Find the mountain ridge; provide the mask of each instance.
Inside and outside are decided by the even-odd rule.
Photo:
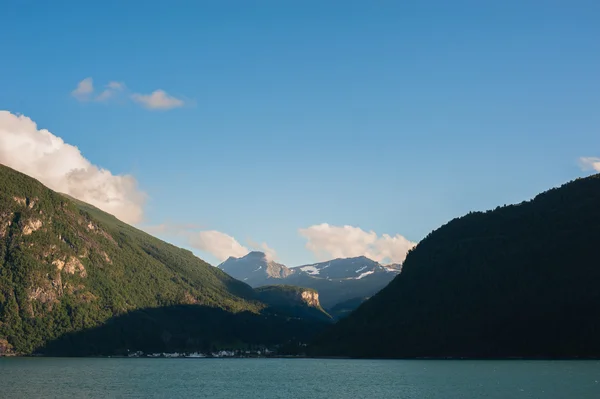
[[[270,305],[260,301],[259,292],[198,258],[189,251],[165,242],[127,224],[93,206],[52,191],[35,179],[0,164],[0,325],[0,354],[29,354],[43,350],[50,342],[63,342],[54,346],[56,355],[70,347],[68,341],[60,341],[61,337],[92,329],[97,337],[116,332],[104,326],[112,320],[119,320],[123,327],[147,319],[149,314],[156,315],[152,329],[158,336],[155,341],[176,334],[167,323],[173,321],[168,312],[150,310],[166,308],[185,314],[206,315],[208,322],[223,323],[212,326],[215,331],[232,328],[235,334],[222,332],[239,344],[260,344],[261,336],[240,327],[247,322],[255,328],[275,329],[280,335],[271,335],[271,344],[297,339],[307,340],[307,335],[298,336],[297,331],[310,335],[324,327],[323,321],[308,321],[279,309],[275,315]],[[205,337],[190,337],[184,325],[178,324],[180,342],[194,342],[198,345],[225,345],[233,342],[210,342],[216,336],[201,327],[198,331]],[[119,344],[119,337],[104,336],[108,343]],[[135,345],[140,340],[130,339],[130,344]],[[207,308],[204,312],[194,307]],[[301,327],[306,322],[311,328]]]
[[[563,358],[600,357],[600,321],[595,317],[600,311],[600,292],[597,285],[600,280],[600,269],[596,265],[600,235],[600,174],[575,180],[537,195],[531,200],[482,212],[472,212],[452,220],[430,233],[408,254],[401,273],[385,288],[368,300],[313,342],[311,349],[312,355],[381,358],[449,357],[464,358]]]
[[[232,276],[256,288],[267,285],[278,285],[283,284],[315,289],[319,292],[321,302],[326,311],[332,308],[341,302],[356,303],[353,299],[370,297],[384,287],[400,272],[399,268],[386,267],[375,261],[363,256],[348,258],[339,258],[327,261],[293,267],[289,267],[271,260],[261,251],[253,251],[242,257],[231,257],[217,266]]]

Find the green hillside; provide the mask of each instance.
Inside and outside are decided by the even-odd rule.
[[[600,269],[597,262],[600,251],[600,176],[577,180],[539,195],[531,201],[482,213],[478,212],[453,220],[427,236],[407,257],[401,274],[384,289],[317,339],[311,349],[314,355],[338,355],[360,357],[600,357]]]
[[[97,329],[113,318],[128,320],[127,315],[140,309],[167,308],[185,304],[205,308],[216,309],[227,314],[227,323],[216,324],[213,330],[226,329],[236,322],[235,315],[243,313],[258,316],[252,318],[253,328],[260,328],[261,320],[269,319],[269,325],[275,324],[281,326],[282,336],[269,338],[271,343],[284,342],[290,339],[306,339],[283,327],[291,317],[266,315],[267,306],[258,300],[257,294],[252,288],[204,262],[188,251],[166,243],[130,226],[91,206],[50,190],[32,178],[0,165],[0,352],[26,354],[43,350],[46,345],[68,333]],[[249,338],[255,344],[262,343],[259,335],[230,337],[238,342]],[[168,326],[160,324],[160,317],[154,327],[169,336]],[[203,345],[212,344],[204,339]]]

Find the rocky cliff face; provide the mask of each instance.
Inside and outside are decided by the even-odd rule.
[[[281,264],[271,261],[267,260],[266,265],[266,272],[268,277],[274,278],[278,278],[282,279],[287,277],[291,275],[294,271],[287,267]]]
[[[308,290],[304,290],[306,291],[302,291],[300,296],[301,298],[300,300],[305,303],[309,306],[314,307],[319,307],[321,306],[319,300],[319,295],[316,291]]]
[[[323,309],[320,303],[318,291],[294,286],[280,285],[272,285],[257,288],[256,291],[259,296],[259,300],[269,305],[272,309],[285,311],[286,313],[302,317],[309,316],[331,321],[331,317]]]
[[[281,305],[306,306],[320,308],[319,294],[316,290],[293,286],[281,285],[273,285],[256,288],[261,300],[270,305]]]
[[[286,278],[295,272],[293,270],[268,258],[263,252],[253,251],[240,258],[230,257],[225,262],[221,263],[218,267],[234,278],[241,280],[254,287],[270,284],[276,284],[277,280]]]
[[[0,338],[0,356],[9,356],[14,355],[14,353],[12,345],[5,339]]]
[[[48,208],[45,203],[36,197],[21,197],[15,196],[6,200],[0,214],[0,237],[3,241],[1,246],[5,254],[5,263],[3,267],[7,268],[6,278],[0,285],[9,285],[8,276],[12,276],[13,284],[16,280],[16,269],[10,270],[22,262],[19,272],[27,274],[27,285],[19,301],[9,289],[8,301],[15,299],[20,303],[21,309],[30,317],[37,317],[45,315],[61,302],[64,296],[69,296],[69,301],[82,302],[94,301],[96,297],[87,290],[85,286],[87,271],[84,263],[90,262],[90,258],[96,261],[101,257],[106,261],[105,252],[101,250],[94,236],[98,234],[108,236],[101,228],[94,231],[89,228],[90,222],[84,215],[77,212],[65,202],[58,201],[54,209]],[[7,346],[3,344],[4,352]]]

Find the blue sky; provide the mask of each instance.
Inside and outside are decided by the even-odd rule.
[[[116,175],[132,174],[147,197],[139,225],[176,244],[190,248],[214,265],[228,248],[219,235],[201,236],[203,231],[218,231],[236,239],[232,255],[266,244],[284,264],[295,265],[329,257],[367,254],[382,258],[391,252],[397,261],[407,245],[397,234],[415,243],[435,228],[464,213],[528,199],[539,192],[592,172],[594,158],[582,170],[580,157],[600,157],[600,3],[593,1],[254,1],[4,1],[0,11],[0,109],[25,116],[80,150],[84,158]],[[95,91],[73,96],[79,82],[90,77]],[[96,99],[111,81],[122,85],[103,101]]]

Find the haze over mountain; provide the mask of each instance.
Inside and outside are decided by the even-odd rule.
[[[156,351],[204,351],[221,346],[274,345],[306,340],[326,325],[330,318],[322,309],[314,290],[285,287],[273,287],[257,291],[201,260],[190,252],[157,239],[92,206],[51,190],[29,177],[0,164],[0,354],[28,354],[36,352],[57,355],[85,355],[125,353],[129,350]]]
[[[327,310],[345,301],[372,296],[390,282],[400,271],[399,265],[384,266],[363,256],[352,258],[338,259],[290,268],[269,259],[267,255],[261,252],[254,251],[240,258],[231,257],[217,266],[230,275],[255,287],[276,284],[286,284],[315,289],[319,292],[321,303]]]
[[[365,357],[561,357],[600,357],[600,288],[600,269],[598,262],[600,234],[600,174],[574,181],[536,196],[533,200],[484,212],[473,212],[453,220],[429,234],[407,257],[402,272],[385,288],[317,339],[312,348],[314,354]]]

